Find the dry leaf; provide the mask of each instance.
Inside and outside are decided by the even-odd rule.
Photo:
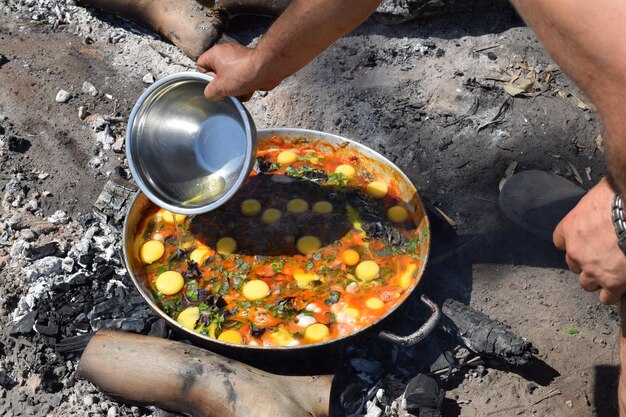
[[[572,163],[566,160],[575,178],[580,185],[583,185],[583,180],[580,174],[577,169],[576,169]]]
[[[505,92],[509,94],[510,96],[514,97],[526,92],[523,88],[521,88],[518,86],[509,83],[504,86],[504,88]]]
[[[499,186],[499,190],[501,191],[506,181],[511,177],[512,177],[518,164],[518,161],[514,161],[509,164],[509,165],[505,171],[503,178],[500,181]]]
[[[604,152],[603,139],[601,134],[599,134],[596,138],[595,140],[596,146],[600,152],[604,154]]]

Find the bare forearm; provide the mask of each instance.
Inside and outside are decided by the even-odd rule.
[[[604,124],[605,138],[608,154],[609,169],[615,183],[622,191],[626,193],[626,117],[624,117],[626,89],[626,23],[626,0],[602,0],[588,1],[570,0],[511,0],[525,20],[533,29],[553,58],[570,78],[575,81],[596,106]]]
[[[381,0],[294,0],[281,16],[274,23],[259,43],[255,50],[256,57],[261,67],[260,71],[273,73],[278,81],[298,71],[335,41],[355,28],[367,18],[376,8]]]

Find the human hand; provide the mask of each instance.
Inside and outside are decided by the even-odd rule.
[[[590,292],[600,290],[599,300],[605,304],[615,304],[619,302],[626,290],[626,257],[618,246],[611,213],[613,199],[616,192],[605,177],[580,200],[578,204],[557,226],[553,234],[553,241],[558,248],[566,251],[566,262],[572,271],[580,274],[579,281],[582,288]]]
[[[215,75],[213,81],[206,86],[204,93],[205,97],[210,100],[217,100],[229,96],[236,96],[242,101],[248,101],[256,90],[269,91],[278,85],[282,79],[276,74],[272,74],[265,70],[260,54],[254,49],[236,44],[220,44],[214,46],[202,54],[197,61],[198,71],[204,73],[211,72]]]

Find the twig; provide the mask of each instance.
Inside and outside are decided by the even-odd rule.
[[[507,98],[507,99],[503,101],[498,110],[498,111],[494,117],[489,121],[482,124],[477,128],[477,132],[490,125],[500,123],[505,120],[504,119],[507,111],[509,107],[509,98]]]
[[[481,47],[472,51],[472,53],[475,53],[490,49],[496,48],[502,46],[499,44],[494,44],[492,45]]]
[[[557,389],[554,389],[551,391],[543,397],[536,401],[532,404],[533,406],[536,405],[545,400],[555,396],[563,394],[561,392],[561,391]]]

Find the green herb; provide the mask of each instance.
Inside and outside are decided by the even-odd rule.
[[[326,182],[326,185],[334,185],[344,187],[348,185],[348,178],[342,173],[330,173]]]
[[[209,306],[208,305],[204,303],[200,303],[198,306],[198,307],[200,311],[204,311],[209,309]]]
[[[303,178],[310,177],[310,174],[318,175],[322,177],[326,177],[326,174],[320,170],[307,165],[302,165],[301,167],[297,168],[290,166],[285,169],[285,173],[289,176]]]
[[[233,279],[232,288],[236,290],[240,289],[241,286],[244,281],[245,281],[246,277],[244,276],[234,276]]]
[[[159,275],[170,270],[170,268],[168,264],[161,264],[156,267],[157,275]]]
[[[305,265],[304,269],[308,272],[309,271],[314,267],[314,262],[311,260],[309,260]]]
[[[198,301],[198,294],[196,289],[194,288],[186,291],[185,296],[191,301]]]
[[[307,316],[312,316],[315,314],[312,312],[308,311],[304,311],[300,313],[300,315]]]
[[[329,297],[324,301],[326,305],[330,305],[334,304],[338,302],[340,298],[340,293],[337,291],[331,290],[329,293]]]
[[[577,328],[573,327],[568,327],[566,330],[566,334],[569,335],[574,335],[579,333],[579,330]]]

